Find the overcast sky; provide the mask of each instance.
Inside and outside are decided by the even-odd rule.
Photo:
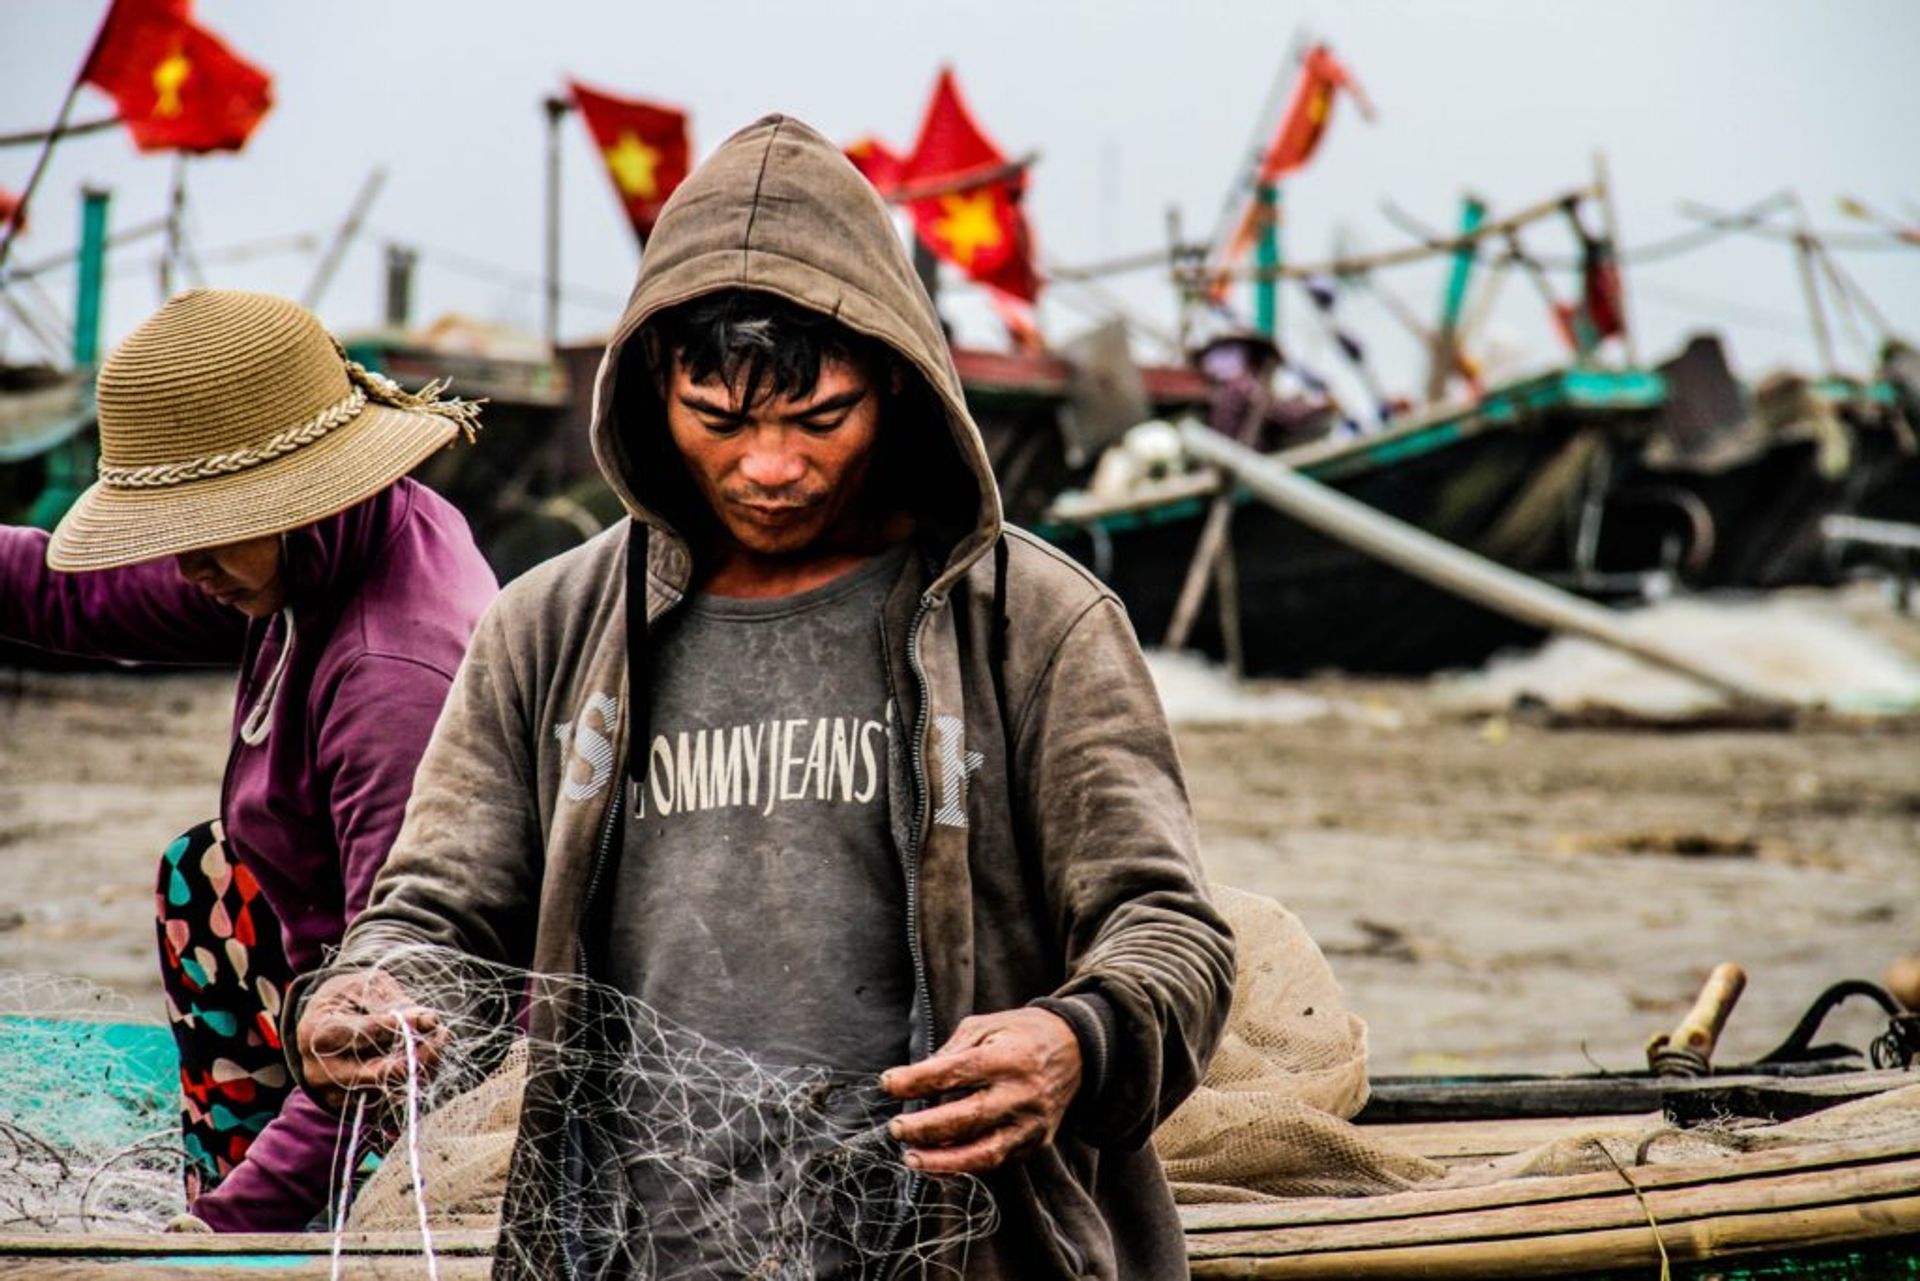
[[[362,236],[319,309],[337,331],[366,327],[379,319],[381,243],[396,238],[422,247],[416,317],[455,311],[532,330],[540,325],[544,96],[569,76],[690,110],[698,155],[765,110],[791,111],[843,141],[867,131],[909,145],[938,65],[952,62],[978,119],[1008,153],[1040,151],[1029,207],[1046,258],[1074,265],[1164,245],[1169,206],[1195,231],[1212,227],[1276,68],[1300,28],[1330,42],[1379,107],[1372,125],[1341,103],[1320,156],[1287,190],[1289,259],[1405,242],[1380,210],[1387,199],[1433,226],[1452,225],[1463,190],[1481,194],[1498,214],[1589,180],[1596,149],[1609,156],[1624,242],[1649,243],[1691,228],[1682,201],[1739,207],[1791,186],[1820,228],[1866,232],[1835,207],[1843,193],[1919,224],[1920,5],[1907,0],[1553,3],[1548,0],[1151,4],[1129,0],[979,0],[960,6],[890,0],[686,4],[481,0],[198,0],[200,19],[275,77],[276,106],[245,152],[190,164],[191,237],[209,256],[208,283],[300,293],[315,263],[311,252],[217,261],[221,248],[333,228],[375,164],[391,172]],[[1800,282],[1785,242],[1739,237],[1629,273],[1629,304],[1644,356],[1660,356],[1696,327],[1723,330],[1742,372],[1816,364]],[[607,329],[636,267],[634,243],[581,126],[568,122],[564,155],[564,336],[585,338]],[[114,226],[130,227],[163,213],[172,160],[142,156],[116,131],[67,141],[55,155],[15,261],[28,263],[71,247],[83,182],[112,188]],[[85,51],[105,0],[0,0],[0,132],[45,126]],[[1846,253],[1840,260],[1899,332],[1920,334],[1920,249]],[[1486,336],[1520,364],[1553,360],[1554,344],[1531,285],[1511,279]],[[159,303],[150,241],[115,260],[108,303],[109,342]],[[1350,315],[1391,382],[1409,390],[1418,377],[1414,344],[1375,303],[1358,300]],[[1164,278],[1147,272],[1111,282],[1117,299],[1149,323],[1170,324],[1174,301]],[[1438,305],[1440,269],[1418,266],[1383,279],[1425,317]],[[1048,334],[1065,338],[1088,324],[1087,300],[1061,288],[1042,307]],[[1298,294],[1283,302],[1289,343],[1310,359],[1333,364]],[[0,187],[24,185],[34,150],[0,150]],[[955,301],[963,336],[995,338],[984,310]],[[1865,351],[1836,323],[1842,364],[1863,366]],[[44,281],[63,310],[71,307],[71,275]],[[86,89],[76,118],[103,115],[108,100]],[[1543,252],[1567,248],[1557,228],[1530,242]],[[8,333],[8,356],[32,354],[19,333]]]

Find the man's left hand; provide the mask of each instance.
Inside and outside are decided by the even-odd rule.
[[[1082,1069],[1078,1042],[1070,1025],[1058,1015],[1038,1008],[1028,1007],[964,1019],[941,1049],[919,1063],[890,1070],[881,1076],[881,1087],[897,1099],[928,1099],[964,1091],[961,1096],[893,1120],[890,1135],[904,1146],[907,1165],[934,1174],[976,1173],[990,1170],[1050,1143],[1079,1087]]]

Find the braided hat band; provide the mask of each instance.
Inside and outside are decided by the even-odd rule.
[[[407,393],[393,380],[348,359],[344,363],[353,387],[349,395],[308,420],[255,445],[176,463],[127,467],[101,463],[98,468],[100,482],[112,488],[127,489],[163,487],[241,471],[310,444],[359,415],[370,398],[382,404],[446,418],[456,425],[470,444],[476,439],[480,409],[485,400],[437,399],[448,383],[437,379],[416,393]]]
[[[447,398],[444,379],[413,392],[351,360],[312,312],[287,299],[242,291],[201,289],[177,295],[138,327],[103,364],[98,379],[99,479],[82,494],[54,531],[46,553],[50,568],[68,572],[107,569],[286,532],[337,514],[394,485],[449,442],[475,438],[481,402]]]

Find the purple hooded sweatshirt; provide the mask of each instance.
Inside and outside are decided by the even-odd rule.
[[[182,581],[171,557],[118,570],[64,575],[46,568],[46,533],[0,526],[0,638],[71,654],[156,663],[240,662],[240,678],[220,808],[228,849],[251,870],[283,926],[286,955],[296,974],[314,970],[361,908],[401,823],[415,771],[477,620],[498,590],[461,513],[428,488],[404,479],[354,508],[288,534],[288,596],[295,639],[262,743],[249,747],[239,734],[286,645],[286,613],[255,623]],[[189,1208],[217,1231],[290,1231],[305,1228],[325,1205],[339,1119],[297,1090],[228,1178]],[[169,834],[155,833],[156,857]]]

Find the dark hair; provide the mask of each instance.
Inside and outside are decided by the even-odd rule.
[[[742,384],[743,406],[751,407],[767,396],[803,397],[815,390],[824,361],[837,360],[860,366],[876,376],[886,365],[884,345],[852,331],[835,319],[772,294],[739,288],[706,295],[662,312],[647,323],[644,343],[657,385],[664,387],[675,357],[697,383],[718,376],[730,386]]]

